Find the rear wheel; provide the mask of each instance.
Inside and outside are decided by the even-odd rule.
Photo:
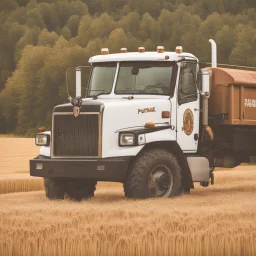
[[[181,170],[176,157],[170,152],[166,150],[162,149],[151,149],[143,153],[137,158],[133,164],[126,180],[124,184],[125,196],[132,198],[140,198],[163,197],[167,197],[180,195],[182,193]]]
[[[55,178],[44,178],[44,183],[46,195],[49,199],[64,199],[64,187],[65,185],[64,180],[59,179]]]
[[[94,192],[96,189],[96,187],[97,181],[93,180],[85,179],[75,179],[67,182],[66,194],[71,200],[80,201],[84,199],[87,199],[94,196]]]

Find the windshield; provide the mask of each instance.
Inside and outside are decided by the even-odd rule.
[[[93,96],[99,94],[109,94],[112,90],[115,75],[116,69],[116,63],[101,63],[93,66],[89,83],[89,91],[88,96]]]
[[[170,95],[170,89],[172,74],[173,66],[173,62],[161,62],[121,62],[115,91],[116,94],[149,94]]]

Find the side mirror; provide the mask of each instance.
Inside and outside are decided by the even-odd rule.
[[[198,81],[197,79],[198,88],[200,92],[201,95],[207,98],[211,97],[210,96],[210,72],[206,70],[200,70],[198,73]]]

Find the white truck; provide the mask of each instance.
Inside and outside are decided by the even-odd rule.
[[[231,70],[216,68],[216,43],[210,39],[212,47],[212,68],[200,70],[198,59],[191,53],[182,52],[182,47],[177,47],[175,52],[166,52],[163,47],[157,47],[156,52],[148,52],[141,46],[137,52],[129,52],[123,47],[120,53],[110,54],[107,48],[102,49],[102,54],[90,58],[91,71],[85,99],[81,97],[81,68],[76,68],[76,98],[70,98],[70,103],[55,106],[52,116],[52,131],[42,131],[36,135],[36,145],[41,146],[39,156],[30,161],[30,176],[43,177],[47,198],[52,199],[64,199],[65,195],[77,201],[93,196],[98,181],[123,182],[125,195],[130,198],[170,197],[177,196],[194,188],[193,182],[198,182],[205,187],[214,182],[213,170],[216,166],[233,167],[249,159],[250,155],[256,155],[256,145],[249,142],[255,140],[256,114],[249,111],[244,101],[256,99],[256,72],[246,71],[236,71],[250,73],[251,79],[242,81],[229,74]],[[250,93],[250,99],[244,99],[247,89],[254,89]],[[236,100],[240,104],[237,111]],[[212,102],[210,93],[214,95]],[[236,110],[239,115],[236,119]]]

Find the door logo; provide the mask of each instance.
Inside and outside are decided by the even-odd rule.
[[[190,109],[186,109],[183,116],[183,131],[184,131],[186,135],[191,135],[192,131],[193,133],[194,123],[194,118],[193,113]]]

